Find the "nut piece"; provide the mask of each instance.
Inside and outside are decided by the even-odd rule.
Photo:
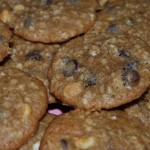
[[[25,7],[23,5],[19,4],[17,5],[15,5],[13,9],[15,10],[13,11],[21,11],[25,9]]]
[[[25,121],[31,113],[32,112],[32,108],[31,108],[30,104],[26,103],[23,104],[24,110],[23,108],[24,111],[24,115],[23,113],[24,116]]]
[[[94,145],[95,142],[93,137],[81,137],[83,138],[76,139],[75,144],[77,147],[83,149],[87,149],[93,145]]]

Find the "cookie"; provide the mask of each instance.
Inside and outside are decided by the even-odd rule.
[[[2,60],[10,53],[8,51],[9,47],[8,44],[9,46],[9,41],[11,37],[11,32],[8,27],[7,25],[0,21],[0,61],[4,61]]]
[[[47,114],[40,122],[40,123],[37,133],[24,145],[20,148],[18,149],[21,150],[38,150],[40,145],[41,140],[46,129],[51,121],[55,118],[54,115]]]
[[[60,48],[58,52],[53,59],[49,74],[50,84],[50,90],[52,94],[53,94],[64,103],[80,108],[91,110],[99,110],[103,108],[111,108],[116,107],[129,102],[140,97],[146,90],[150,83],[150,59],[149,47],[142,41],[138,37],[122,36],[117,37],[107,36],[103,36],[92,40],[88,40],[83,37],[83,38],[74,39],[63,46],[65,47]]]
[[[0,70],[0,84],[1,82],[0,91],[0,129],[1,127],[0,134],[0,149],[6,150],[15,149],[19,148],[22,145],[27,142],[30,137],[36,132],[39,122],[40,118],[45,114],[47,107],[47,96],[46,89],[41,81],[38,80],[32,77],[20,70],[15,68],[7,68],[1,67]]]
[[[1,20],[9,24],[11,28],[15,29],[14,30],[14,33],[28,40],[33,41],[37,41],[45,43],[63,42],[68,40],[69,39],[78,35],[86,32],[92,27],[95,22],[95,11],[97,7],[98,4],[97,4],[96,0],[81,0],[83,1],[75,0],[61,0],[63,1],[58,0],[52,1],[54,0],[39,0],[41,1],[33,0],[29,0],[25,2],[24,0],[19,0],[11,1],[13,0],[8,0],[6,5],[2,0],[1,4],[2,4],[0,8],[1,10],[0,16]]]
[[[106,4],[104,9],[98,13],[97,18],[97,20],[95,24],[92,28],[85,36],[89,37],[90,38],[93,36],[99,36],[99,34],[108,34],[115,35],[113,36],[120,34],[128,34],[131,36],[136,36],[140,38],[150,45],[150,28],[149,30],[150,22],[149,20],[150,16],[150,1],[148,0],[127,0],[123,1],[119,0],[114,0],[116,1],[111,1]]]
[[[146,127],[150,128],[150,88],[141,98],[136,101],[135,101],[130,104],[124,106],[124,110],[131,116],[138,118]]]
[[[76,110],[60,116],[58,118],[54,119],[47,129],[45,133],[41,143],[40,150],[55,150],[53,149],[62,150],[84,150],[82,149],[91,150],[100,150],[98,149],[106,150],[110,149],[121,150],[119,149],[126,150],[128,149],[133,150],[142,150],[149,149],[150,145],[150,132],[144,127],[142,123],[135,118],[130,118],[126,113],[119,111],[108,111],[94,112],[90,114],[87,114],[81,110]]]
[[[34,43],[30,42],[16,36],[13,36],[12,40],[11,41],[11,46],[12,46],[9,51],[10,51],[11,55],[11,59],[7,64],[7,66],[15,67],[20,69],[24,71],[34,77],[37,78],[42,81],[47,88],[48,89],[49,84],[48,80],[47,75],[48,68],[51,63],[51,60],[54,54],[56,53],[59,46],[58,44],[50,44]],[[49,97],[49,101],[50,103],[54,101],[54,99],[50,94],[48,90]]]

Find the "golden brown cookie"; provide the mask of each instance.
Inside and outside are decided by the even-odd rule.
[[[41,140],[46,129],[51,121],[55,118],[54,115],[49,114],[45,114],[47,115],[40,121],[40,123],[37,133],[24,145],[20,148],[18,149],[21,150],[38,150],[40,145]]]
[[[54,54],[57,53],[57,48],[58,50],[59,46],[58,44],[50,44],[34,43],[30,42],[16,36],[13,36],[12,40],[11,38],[11,46],[12,46],[9,50],[11,54],[11,60],[5,65],[18,68],[24,71],[34,77],[37,78],[42,81],[47,88],[48,89],[49,84],[47,76],[47,72],[49,67],[50,64],[51,66],[51,61]],[[48,91],[49,97],[49,101],[51,104],[54,100],[54,99],[49,92],[49,89]]]
[[[142,123],[135,118],[130,118],[128,114],[122,111],[108,111],[94,112],[90,114],[86,114],[83,110],[76,110],[60,116],[58,118],[54,119],[47,129],[45,133],[41,143],[40,150],[84,150],[100,150],[98,149],[106,150],[110,149],[121,150],[128,150],[126,149],[135,150],[144,150],[149,149],[150,145],[150,133],[148,129],[144,127]]]
[[[0,69],[0,124],[0,149],[7,150],[13,150],[18,148],[22,145],[27,142],[30,137],[36,132],[39,122],[39,121],[45,113],[47,108],[47,96],[46,89],[41,81],[38,80],[32,77],[20,70],[15,68],[10,68],[10,69],[2,67]]]
[[[124,36],[104,36],[100,37],[98,38],[87,40],[85,37],[83,38],[74,39],[62,47],[55,56],[52,63],[52,68],[50,67],[49,77],[50,79],[50,91],[58,98],[64,103],[80,108],[91,110],[99,110],[103,108],[111,108],[116,107],[134,100],[140,97],[146,90],[150,83],[150,59],[149,47],[140,39],[136,37]]]
[[[0,21],[0,61],[1,61],[10,53],[8,52],[9,46],[8,48],[10,37],[11,39],[11,32],[8,27],[7,25]]]
[[[14,30],[14,33],[28,40],[33,41],[37,41],[45,43],[47,43],[62,42],[67,40],[78,35],[86,32],[92,27],[95,22],[95,11],[97,7],[98,4],[97,4],[96,0],[81,0],[83,1],[75,0],[33,0],[35,1],[31,0],[26,1],[22,0],[9,0],[6,2],[2,0],[0,9],[1,9],[0,18],[3,21],[9,24],[11,28],[15,29]]]

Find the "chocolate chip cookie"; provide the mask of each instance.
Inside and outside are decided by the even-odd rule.
[[[8,27],[7,25],[0,21],[0,61],[1,61],[9,54],[8,49],[9,49],[8,44],[11,37],[11,32]]]
[[[40,123],[37,133],[24,145],[20,148],[18,149],[21,150],[38,150],[40,145],[41,140],[46,129],[51,121],[55,118],[54,115],[47,114],[40,122]]]
[[[0,16],[1,20],[9,24],[11,28],[15,29],[14,30],[14,33],[28,40],[33,41],[37,41],[45,43],[47,43],[62,42],[67,40],[78,35],[86,32],[92,27],[95,22],[95,11],[98,5],[96,1],[97,0],[81,0],[83,1],[75,0],[30,0],[26,1],[22,0],[9,0],[6,2],[2,0],[0,4],[2,4],[0,8],[1,10]]]
[[[1,67],[0,70],[0,85],[1,83],[0,90],[0,137],[0,149],[10,150],[11,149],[16,149],[28,141],[29,138],[36,132],[39,122],[40,118],[45,114],[47,107],[47,96],[46,89],[41,81],[37,80],[38,79],[33,78],[19,69],[13,68],[8,69],[8,68]]]
[[[150,28],[149,30],[150,22],[149,20],[150,16],[150,1],[148,0],[123,0],[125,1],[119,0],[109,1],[105,6],[105,9],[104,9],[98,13],[97,18],[97,20],[95,24],[92,28],[85,36],[89,37],[90,38],[93,36],[98,36],[104,34],[110,34],[116,36],[114,35],[123,34],[128,34],[131,36],[133,35],[138,37],[145,41],[149,46],[150,44]]]
[[[115,37],[111,36],[99,36],[99,38],[89,40],[85,39],[85,37],[72,40],[62,47],[55,56],[52,63],[52,68],[50,68],[49,78],[50,80],[50,91],[58,98],[63,102],[67,104],[72,105],[76,107],[91,110],[99,110],[103,108],[111,108],[116,107],[129,102],[140,97],[148,87],[150,83],[150,59],[149,47],[140,39],[136,37],[124,36],[119,36]]]
[[[30,42],[16,36],[13,36],[12,40],[11,41],[11,47],[9,50],[11,54],[11,59],[7,64],[7,66],[15,67],[20,69],[26,72],[32,76],[42,81],[47,88],[48,90],[48,84],[49,86],[47,75],[48,68],[51,63],[51,60],[54,54],[56,53],[59,46],[58,44],[50,44],[34,43]],[[48,92],[49,96],[49,101],[50,103],[54,101],[54,99]]]
[[[63,115],[62,115],[55,119],[53,121],[49,126],[45,133],[43,138],[41,144],[40,150],[55,150],[53,149],[62,150],[84,150],[82,149],[91,150],[100,150],[98,149],[106,150],[111,149],[120,150],[128,150],[126,149],[135,150],[142,150],[149,149],[150,145],[150,133],[147,128],[144,127],[142,123],[135,118],[130,118],[129,115],[122,111],[108,111],[94,112],[90,114],[87,114],[81,110],[75,110]]]

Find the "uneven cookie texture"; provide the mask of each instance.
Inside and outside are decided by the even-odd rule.
[[[125,106],[124,109],[130,116],[133,116],[139,119],[144,125],[150,129],[150,88],[141,98],[134,102]]]
[[[110,34],[116,36],[114,35],[123,34],[128,34],[131,36],[136,36],[140,38],[144,41],[149,45],[150,45],[150,28],[149,30],[150,22],[149,20],[150,16],[150,1],[148,0],[123,0],[125,1],[117,0],[112,0],[106,4],[104,9],[98,13],[96,22],[89,32],[84,36],[91,38],[93,36],[98,36],[104,34]]]
[[[90,114],[86,114],[83,110],[76,110],[60,116],[58,118],[54,119],[47,129],[45,133],[41,143],[40,150],[55,150],[53,149],[62,150],[84,150],[82,149],[91,150],[98,150],[100,149],[105,150],[112,149],[121,150],[119,149],[126,150],[128,149],[133,150],[142,150],[149,149],[150,145],[150,135],[147,128],[144,127],[142,123],[135,118],[130,118],[128,114],[122,111],[108,111],[94,112]]]
[[[18,149],[21,150],[38,150],[40,145],[40,143],[46,129],[53,119],[55,118],[54,115],[49,114],[45,114],[47,115],[40,121],[40,123],[37,133],[30,139],[29,140],[27,143],[20,148]]]
[[[9,46],[8,45],[10,44],[8,44],[11,37],[11,32],[8,27],[7,25],[0,21],[0,61],[2,61],[9,53],[8,48],[9,50]]]
[[[46,43],[61,42],[65,41],[80,34],[87,32],[93,25],[95,22],[95,11],[97,7],[98,4],[97,4],[96,0],[61,0],[26,0],[28,1],[20,0],[9,0],[6,2],[3,0],[0,3],[1,4],[0,9],[1,9],[0,18],[3,21],[7,23],[14,29],[14,33],[25,38],[26,39],[32,41],[37,41]]]
[[[11,150],[19,148],[22,145],[27,142],[30,137],[36,132],[39,122],[39,121],[45,113],[47,108],[47,96],[46,89],[41,81],[38,80],[33,78],[19,69],[12,68],[8,69],[8,68],[1,67],[0,70],[0,85],[1,83],[0,90],[0,137],[0,149]]]
[[[99,110],[103,108],[112,108],[129,102],[140,97],[148,87],[150,83],[150,61],[150,57],[149,48],[143,41],[136,37],[124,36],[119,36],[115,37],[111,36],[104,36],[90,40],[81,38],[75,39],[67,43],[64,47],[60,48],[58,52],[55,56],[52,63],[52,68],[50,68],[49,79],[50,77],[50,91],[58,98],[63,102],[67,104],[73,105],[73,106],[90,110]]]
[[[11,44],[10,42],[11,47],[9,50],[11,54],[11,60],[5,65],[18,68],[24,71],[34,77],[37,78],[42,81],[47,88],[48,89],[49,81],[48,83],[47,73],[49,66],[50,64],[51,66],[51,61],[54,54],[56,53],[59,46],[58,44],[50,44],[34,43],[30,42],[16,36],[12,36],[14,37],[11,40]],[[49,101],[50,103],[54,101],[54,99],[50,94],[48,90],[49,98]]]

